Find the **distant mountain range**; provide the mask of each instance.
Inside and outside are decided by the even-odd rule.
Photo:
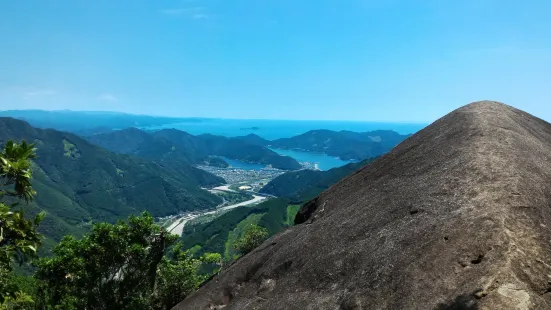
[[[0,117],[9,117],[24,120],[34,127],[43,128],[51,128],[59,130],[67,131],[78,134],[90,134],[110,131],[114,129],[119,129],[131,127],[138,127],[155,126],[174,123],[185,122],[196,122],[202,120],[197,118],[182,118],[160,117],[141,115],[137,115],[114,112],[94,112],[61,110],[55,111],[35,110],[9,110],[5,111],[0,111]]]
[[[46,211],[47,215],[41,229],[47,237],[58,239],[67,234],[79,234],[86,230],[82,227],[90,220],[113,222],[128,215],[148,211],[155,216],[165,216],[187,211],[213,208],[221,203],[221,199],[199,187],[214,186],[225,183],[223,179],[183,162],[155,162],[131,156],[116,154],[94,145],[80,137],[66,132],[33,128],[26,122],[10,118],[0,118],[0,146],[8,140],[25,140],[36,145],[38,157],[34,162],[32,183],[38,194],[34,202],[26,207],[30,213],[36,213],[41,209]]]
[[[298,170],[302,166],[294,159],[287,156],[282,156],[263,146],[249,143],[240,139],[230,138],[206,134],[195,136],[176,129],[165,129],[157,131],[147,132],[134,128],[125,129],[86,137],[91,142],[114,152],[125,154],[132,154],[140,157],[163,162],[185,161],[190,164],[209,164],[213,162],[212,156],[224,157],[245,162],[262,164],[285,170]],[[216,166],[224,166],[223,160],[219,159],[214,161]]]
[[[312,130],[300,135],[289,138],[284,138],[271,141],[254,134],[243,136],[237,138],[252,144],[267,146],[273,148],[295,150],[322,153],[332,156],[338,157],[344,160],[362,160],[368,158],[379,156],[389,151],[411,135],[402,135],[390,130],[381,130],[361,133],[348,131],[334,131],[321,129],[319,130]]]
[[[402,135],[390,130],[379,130],[367,132],[339,131],[334,131],[323,129],[317,129],[292,137],[273,140],[267,140],[253,133],[246,136],[228,139],[220,136],[213,136],[208,134],[195,136],[195,138],[183,137],[182,130],[176,134],[166,131],[151,137],[145,137],[143,133],[133,132],[118,132],[110,136],[114,131],[132,128],[145,128],[180,123],[186,123],[193,124],[208,121],[213,119],[196,118],[159,117],[110,112],[54,111],[32,110],[12,110],[8,111],[0,111],[0,115],[25,120],[35,127],[67,131],[86,137],[101,134],[108,134],[97,138],[93,141],[113,151],[126,154],[134,154],[150,159],[158,160],[162,157],[168,156],[180,160],[184,158],[191,163],[203,162],[211,155],[222,156],[234,159],[263,164],[270,163],[286,170],[298,169],[298,164],[292,160],[277,158],[276,154],[234,142],[233,140],[241,140],[250,145],[279,149],[293,150],[322,153],[346,160],[361,160],[382,155],[410,136]],[[167,146],[172,147],[175,143],[187,147],[191,147],[195,144],[199,144],[198,149],[180,149],[172,152],[165,150]],[[151,140],[165,135],[165,140],[173,140],[166,143]],[[124,147],[120,148],[112,142],[119,141],[124,142]],[[258,127],[244,127],[240,130],[258,130]],[[245,148],[247,152],[251,152],[247,157],[241,149]],[[100,141],[99,138],[112,139],[113,141]],[[146,147],[151,142],[152,148]],[[153,145],[160,148],[154,150]],[[204,152],[198,155],[196,151]]]
[[[228,166],[219,157],[223,157],[246,162],[270,165],[275,168],[286,170],[301,170],[300,164],[293,158],[280,155],[270,149],[289,149],[310,152],[324,153],[331,156],[339,157],[344,160],[362,160],[383,155],[410,135],[401,135],[393,131],[376,131],[361,133],[346,131],[314,130],[291,138],[279,139],[271,141],[254,134],[233,138],[204,134],[195,136],[180,130],[168,129],[147,132],[134,128],[120,130],[88,136],[87,139],[93,143],[117,153],[131,154],[152,160],[165,162],[184,161],[190,164],[212,164],[216,166]],[[303,172],[304,175],[312,172]],[[212,157],[218,157],[215,161]]]

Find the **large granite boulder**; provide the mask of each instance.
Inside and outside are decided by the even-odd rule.
[[[296,217],[297,225],[278,234],[228,268],[180,304],[175,309],[432,309],[551,309],[551,124],[501,103],[485,101],[474,103],[454,111],[405,141],[388,154],[344,179],[304,206]]]

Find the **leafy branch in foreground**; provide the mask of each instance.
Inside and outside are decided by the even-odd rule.
[[[94,224],[91,232],[79,240],[72,236],[66,236],[53,250],[54,256],[50,258],[42,258],[39,263],[36,277],[43,281],[43,303],[53,305],[63,305],[69,309],[129,309],[137,306],[149,297],[148,293],[153,289],[158,267],[162,260],[166,250],[177,238],[160,227],[154,224],[153,217],[145,213],[140,216],[131,216],[127,222],[121,221],[115,224],[103,223]]]
[[[17,262],[21,264],[30,259],[36,258],[36,252],[42,238],[37,229],[45,214],[40,212],[33,220],[25,219],[23,211],[14,209],[20,200],[31,201],[36,193],[31,186],[32,173],[31,168],[31,159],[36,158],[34,146],[25,142],[17,143],[9,140],[0,154],[0,307],[12,307],[14,303],[32,304],[32,299],[20,291],[13,285],[9,283],[10,276],[13,267],[12,262]]]
[[[36,193],[32,188],[30,181],[32,177],[31,164],[31,159],[36,158],[36,155],[34,146],[23,141],[19,144],[9,140],[0,154],[0,197],[9,196],[25,199],[26,201],[30,201]]]
[[[169,309],[197,289],[206,278],[198,272],[202,264],[212,262],[212,257],[197,259],[182,250],[180,245],[175,245],[169,260],[169,249],[179,237],[154,224],[154,218],[146,212],[139,216],[131,216],[127,222],[121,220],[116,224],[100,223],[94,224],[91,232],[79,240],[71,236],[65,237],[54,249],[54,256],[50,258],[42,258],[38,264],[39,268],[35,276],[42,281],[41,292],[41,302],[44,308],[54,305],[63,305],[63,309]]]

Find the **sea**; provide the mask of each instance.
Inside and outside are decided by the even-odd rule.
[[[172,128],[184,131],[194,135],[205,134],[210,134],[231,137],[244,136],[250,134],[255,134],[267,140],[273,140],[281,138],[287,138],[302,134],[311,130],[324,129],[336,131],[344,130],[358,132],[364,132],[378,130],[392,130],[402,134],[411,134],[415,133],[429,124],[419,123],[400,123],[378,122],[332,121],[315,121],[285,120],[262,120],[214,119],[190,119],[182,122],[148,127],[142,129],[153,130]],[[321,170],[327,170],[350,163],[351,161],[342,160],[325,154],[305,152],[290,150],[272,149],[277,153],[295,158],[299,162],[306,162],[315,166]],[[248,170],[259,170],[264,166],[231,160],[227,162],[233,167]]]
[[[281,155],[288,156],[295,158],[299,163],[308,163],[312,168],[316,168],[320,170],[325,171],[330,169],[339,167],[356,161],[341,160],[340,158],[334,157],[321,153],[306,152],[302,151],[291,150],[275,149],[271,149]]]

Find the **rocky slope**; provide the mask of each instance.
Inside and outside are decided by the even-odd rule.
[[[525,113],[497,102],[477,102],[456,110],[405,141],[388,154],[338,183],[304,206],[296,217],[297,225],[278,234],[228,268],[174,309],[332,309],[551,309],[551,140],[551,124]]]

